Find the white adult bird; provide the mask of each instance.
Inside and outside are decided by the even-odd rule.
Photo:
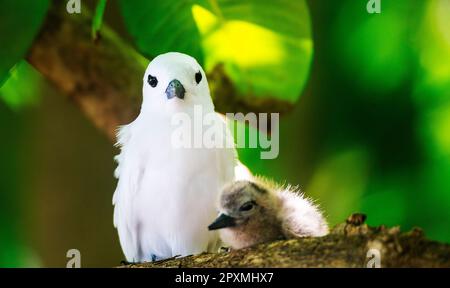
[[[234,148],[178,148],[173,146],[172,135],[177,128],[172,124],[172,117],[178,113],[184,113],[193,119],[195,107],[200,107],[203,114],[214,112],[218,120],[220,115],[215,112],[204,71],[194,58],[184,54],[172,52],[160,55],[152,60],[145,72],[143,82],[143,100],[139,116],[131,123],[120,128],[117,145],[121,147],[121,152],[116,158],[118,165],[114,175],[119,179],[113,198],[114,210],[114,224],[118,231],[121,245],[128,262],[144,262],[181,255],[197,254],[205,251],[216,252],[220,245],[220,239],[215,231],[208,231],[207,227],[217,214],[215,205],[221,189],[224,185],[234,179],[234,170],[237,163]],[[224,137],[230,137],[224,121],[220,119],[223,126]]]
[[[221,194],[219,206],[221,213],[217,219],[209,226],[210,231],[220,229],[222,240],[234,249],[239,249],[262,243],[276,240],[310,236],[314,237],[323,236],[328,233],[328,225],[318,207],[291,186],[284,187],[259,177],[253,177],[252,181],[237,181],[227,185]]]

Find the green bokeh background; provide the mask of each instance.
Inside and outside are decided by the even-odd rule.
[[[450,0],[382,0],[382,14],[367,14],[365,0],[321,1],[307,1],[310,12],[314,52],[309,78],[293,111],[280,119],[280,154],[276,160],[260,160],[258,150],[239,150],[240,158],[253,172],[271,177],[278,181],[299,185],[310,196],[319,201],[331,225],[344,220],[351,213],[357,211],[367,213],[369,225],[400,225],[403,231],[419,225],[429,238],[450,243]],[[117,152],[103,134],[92,125],[73,104],[46,82],[40,74],[23,61],[11,72],[11,76],[0,89],[0,223],[0,266],[65,266],[67,249],[76,248],[81,251],[83,266],[115,266],[123,258],[112,222],[111,199],[115,184],[112,174],[114,167],[112,157]],[[117,3],[108,0],[106,23],[123,32],[122,24],[114,21],[120,17]],[[279,80],[272,85],[283,85]]]

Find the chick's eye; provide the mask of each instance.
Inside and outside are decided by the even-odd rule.
[[[148,75],[148,82],[151,87],[156,87],[158,82],[157,78],[151,75]]]
[[[202,75],[200,71],[196,73],[195,76],[196,83],[199,84],[202,79]]]
[[[253,210],[254,204],[253,202],[248,202],[244,204],[240,207],[240,209],[238,210],[243,211],[250,211],[252,208]]]

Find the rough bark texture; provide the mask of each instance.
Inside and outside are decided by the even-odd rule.
[[[193,267],[216,268],[237,267],[241,268],[250,267],[366,267],[371,257],[368,257],[368,250],[373,249],[380,251],[380,267],[450,267],[450,245],[427,240],[419,228],[402,234],[397,226],[389,229],[383,226],[377,227],[370,227],[363,223],[364,219],[360,222],[361,214],[354,214],[344,223],[336,226],[329,235],[319,238],[308,238],[278,241],[240,250],[215,254],[206,253],[199,255],[160,261],[158,262],[129,265],[121,267],[138,268],[178,267],[183,268]]]

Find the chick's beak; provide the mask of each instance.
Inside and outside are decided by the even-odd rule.
[[[179,98],[180,99],[184,99],[185,91],[184,87],[183,86],[179,80],[175,79],[168,84],[168,85],[165,91],[167,98],[167,99],[171,99],[175,97]]]
[[[220,214],[218,218],[211,224],[208,226],[208,230],[215,230],[223,228],[236,226],[235,218],[232,217],[225,214]]]

